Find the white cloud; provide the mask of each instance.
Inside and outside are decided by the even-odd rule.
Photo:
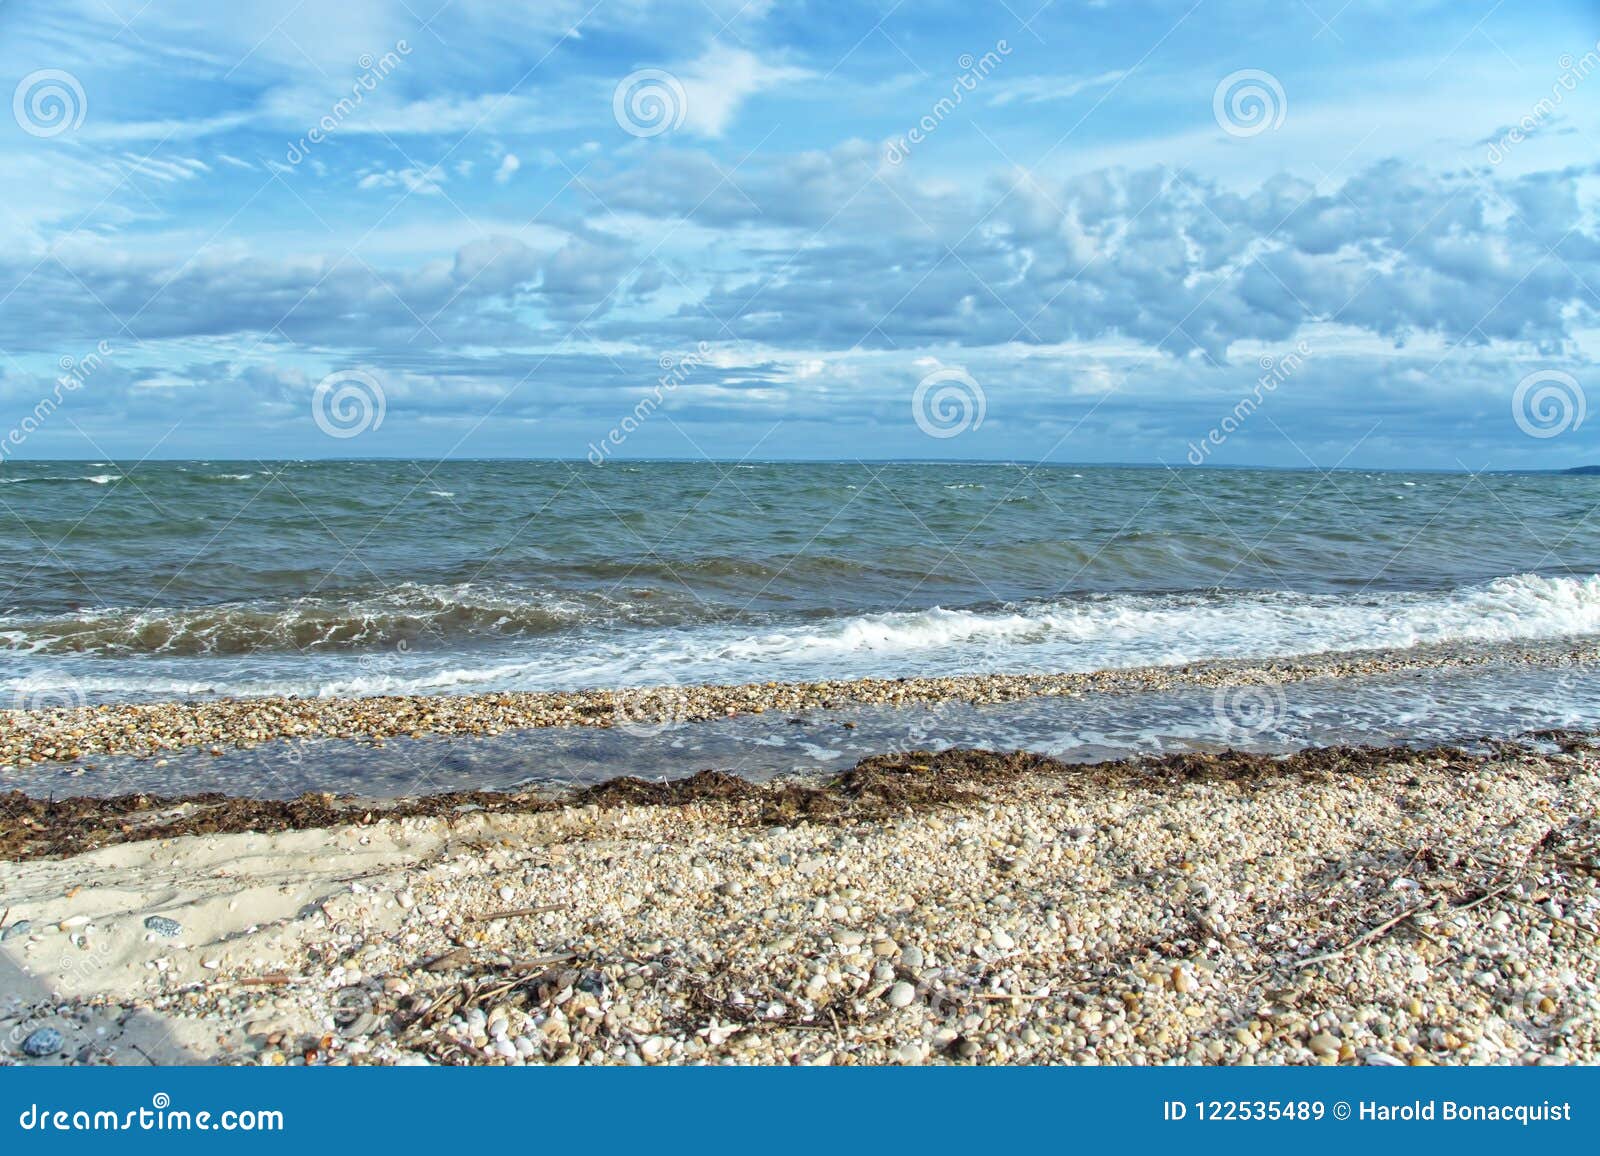
[[[503,158],[494,176],[495,184],[506,185],[521,167],[521,162],[515,154],[507,153]]]
[[[767,63],[750,51],[714,45],[678,75],[685,94],[684,128],[697,135],[714,138],[723,135],[746,98],[790,82],[808,78],[813,74],[805,69]]]
[[[1090,77],[1030,76],[995,82],[991,90],[991,104],[1001,106],[1018,101],[1031,104],[1047,101],[1068,99],[1088,90],[1114,84],[1128,75],[1128,70],[1117,69]]]

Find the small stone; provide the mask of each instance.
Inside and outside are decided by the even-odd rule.
[[[52,1055],[61,1050],[64,1041],[60,1031],[50,1027],[41,1027],[26,1037],[21,1044],[21,1050],[25,1055],[36,1058],[40,1058]]]
[[[1340,1043],[1338,1039],[1327,1033],[1318,1033],[1310,1038],[1307,1045],[1312,1053],[1319,1056],[1336,1056],[1340,1049]]]
[[[1184,968],[1176,967],[1172,970],[1171,978],[1174,989],[1181,993],[1188,993],[1194,990],[1196,983],[1194,976]]]
[[[156,915],[150,915],[143,921],[146,928],[157,935],[167,938],[176,938],[182,931],[179,921],[164,916]]]
[[[898,1008],[903,1008],[911,1004],[915,997],[915,989],[909,982],[899,981],[891,987],[886,997],[891,1006]]]
[[[913,945],[903,949],[900,956],[901,961],[907,968],[918,969],[924,966],[924,953],[920,947]]]
[[[994,947],[1002,951],[1008,951],[1014,948],[1015,942],[1012,936],[1005,929],[995,926],[991,931],[991,941]]]

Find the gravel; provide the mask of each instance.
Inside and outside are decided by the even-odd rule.
[[[1267,1064],[1564,1064],[1600,1062],[1600,753],[1572,736],[1559,752],[1507,747],[1496,754],[1309,752],[1233,774],[1227,761],[1133,762],[1087,769],[1045,763],[1014,776],[965,783],[942,801],[829,822],[774,822],[758,796],[377,820],[318,831],[192,836],[10,866],[16,907],[40,929],[5,946],[21,962],[48,970],[75,934],[118,963],[79,969],[61,1011],[144,1009],[192,1026],[197,1058],[233,1063],[660,1064],[1186,1063]],[[158,891],[185,914],[183,943],[126,934]],[[951,774],[952,757],[931,756],[907,777]],[[94,911],[93,923],[57,931],[79,884],[74,910]]]

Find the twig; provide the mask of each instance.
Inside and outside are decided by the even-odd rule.
[[[486,913],[466,916],[466,922],[474,923],[509,918],[535,915],[563,909],[564,905],[558,904],[547,904],[536,906],[502,910]]]
[[[1562,918],[1545,911],[1530,901],[1519,897],[1514,897],[1515,901],[1524,905],[1556,923],[1595,939],[1600,939],[1600,934],[1573,921]]]
[[[1391,929],[1425,910],[1437,907],[1439,901],[1435,899],[1427,902],[1418,904],[1381,923],[1359,936],[1344,947],[1299,961],[1292,965],[1296,969],[1304,968],[1320,962],[1325,962],[1345,955],[1378,938]]]

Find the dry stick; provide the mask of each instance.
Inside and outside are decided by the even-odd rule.
[[[501,910],[482,914],[468,915],[465,920],[472,923],[485,922],[501,919],[535,915],[564,909],[563,904],[547,904],[536,906]]]
[[[1389,930],[1426,910],[1439,907],[1440,898],[1414,906],[1370,929],[1342,948],[1300,961],[1291,966],[1298,969],[1343,956],[1380,937]],[[1507,882],[1486,892],[1475,899],[1450,908],[1451,912],[1464,912],[1504,893],[1514,886],[1514,882]]]
[[[1514,897],[1514,901],[1522,904],[1537,912],[1556,923],[1572,930],[1596,939],[1600,939],[1600,934],[1573,921],[1552,915],[1528,900],[1518,897]]]

